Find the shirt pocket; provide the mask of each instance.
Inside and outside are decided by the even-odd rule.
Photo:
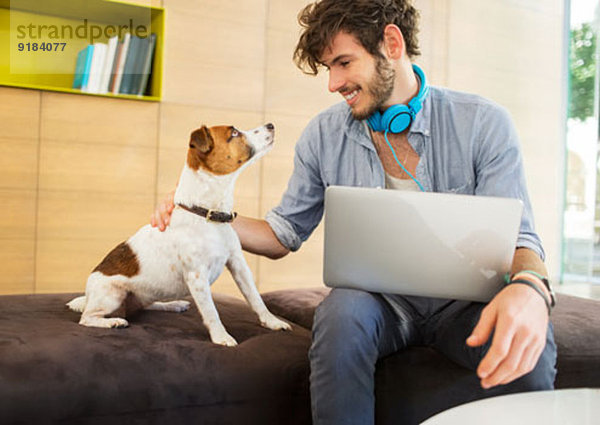
[[[452,167],[440,182],[440,192],[458,194],[474,194],[474,179],[466,173],[463,167]]]

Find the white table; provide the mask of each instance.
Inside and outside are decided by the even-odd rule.
[[[440,413],[425,421],[420,425],[564,425],[600,425],[600,389],[581,389],[570,389],[521,393],[489,398],[465,404]]]

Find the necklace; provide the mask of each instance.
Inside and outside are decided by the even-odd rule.
[[[407,142],[405,146],[406,153],[403,162],[402,160],[402,164],[406,167],[408,166],[407,162],[410,150],[410,149]],[[400,174],[402,177],[403,178],[410,178],[403,168]]]

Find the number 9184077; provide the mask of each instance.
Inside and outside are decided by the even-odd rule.
[[[18,43],[17,45],[18,51],[23,51],[34,52],[38,51],[49,52],[64,51],[67,43],[49,42],[43,42],[39,43],[35,42],[29,42],[25,43]]]

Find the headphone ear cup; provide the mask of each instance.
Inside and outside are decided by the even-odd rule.
[[[402,112],[394,116],[388,126],[389,132],[397,134],[400,133],[409,127],[413,119],[411,112],[405,111],[407,112]]]
[[[390,107],[385,111],[381,119],[382,123],[381,122],[382,131],[386,130],[392,133],[399,133],[405,130],[411,124],[413,117],[410,108],[402,104],[398,104]]]

